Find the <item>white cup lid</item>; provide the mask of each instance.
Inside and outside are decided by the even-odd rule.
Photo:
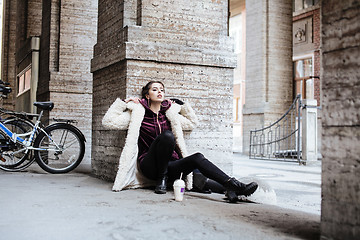
[[[176,181],[175,179],[173,186],[176,187],[174,186],[180,187],[184,187],[185,186],[185,182],[183,180],[179,179],[177,179]]]

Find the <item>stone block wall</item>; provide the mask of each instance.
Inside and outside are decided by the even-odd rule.
[[[322,152],[323,156],[322,167],[322,200],[321,231],[322,239],[358,239],[360,235],[360,167],[359,162],[360,146],[360,79],[360,44],[359,40],[360,32],[360,1],[341,1],[331,0],[322,2],[322,70],[321,74],[323,98],[322,104],[323,108],[322,125]]]
[[[243,112],[244,121],[243,144],[243,152],[248,154],[249,146],[250,130],[257,129],[267,126],[275,121],[285,113],[291,104],[292,100],[292,4],[288,1],[274,1],[264,0],[260,1],[250,0],[246,0],[246,27],[247,31],[246,36],[246,97]]]
[[[92,61],[92,70],[94,78],[93,101],[93,138],[92,163],[94,174],[104,179],[114,180],[117,169],[118,161],[124,142],[125,131],[107,131],[101,125],[101,120],[106,111],[116,97],[125,98],[131,96],[139,96],[141,87],[151,80],[160,80],[165,84],[167,97],[175,97],[191,103],[200,120],[200,126],[191,133],[186,133],[186,139],[189,153],[198,151],[202,152],[227,172],[231,174],[232,166],[230,157],[232,142],[232,93],[233,69],[236,64],[231,42],[227,35],[227,2],[206,0],[200,1],[177,1],[164,0],[160,1],[125,1],[116,6],[99,1],[98,34],[97,43],[94,48],[94,57]]]
[[[43,10],[41,44],[40,71],[40,76],[37,95],[39,101],[54,101],[55,107],[50,113],[49,118],[62,118],[73,119],[78,121],[77,125],[84,134],[87,141],[85,156],[82,165],[87,165],[90,171],[91,153],[91,145],[92,99],[92,75],[90,72],[90,61],[93,54],[93,46],[96,40],[96,32],[97,0],[87,1],[70,0],[66,1],[53,0],[51,1],[43,1]]]

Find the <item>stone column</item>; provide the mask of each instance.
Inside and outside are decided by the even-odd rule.
[[[117,97],[124,98],[131,96],[139,96],[141,87],[151,80],[160,80],[165,84],[167,97],[175,97],[188,102],[192,105],[200,120],[200,126],[191,133],[186,133],[187,144],[189,153],[200,151],[226,171],[231,174],[232,164],[230,156],[232,145],[232,97],[233,69],[236,65],[232,42],[227,35],[228,6],[226,1],[213,1],[209,0],[195,1],[180,0],[120,1],[99,1],[98,30],[97,43],[94,48],[94,57],[92,61],[93,83],[93,132],[92,161],[93,171],[97,176],[111,180],[115,178],[118,162],[127,132],[106,131],[100,124],[103,116],[111,104]]]
[[[247,18],[246,23],[246,90],[245,103],[243,111],[244,122],[243,143],[243,152],[248,154],[249,148],[249,131],[256,128],[258,129],[268,125],[276,120],[285,113],[290,106],[292,101],[292,81],[293,77],[292,72],[292,1],[271,0],[247,0],[246,3]]]
[[[360,1],[344,1],[331,0],[322,2],[322,56],[321,83],[323,95],[322,105],[323,109],[322,120],[322,186],[321,239],[359,239],[360,233],[360,152],[360,79],[360,44],[359,40],[360,32]]]
[[[90,171],[91,136],[92,92],[92,75],[90,71],[90,61],[93,54],[93,46],[96,41],[96,30],[97,0],[84,1],[74,0],[53,0],[49,1],[42,1],[42,25],[40,49],[40,77],[38,82],[37,95],[38,101],[54,101],[55,107],[50,113],[49,119],[56,118],[69,119],[73,119],[78,121],[77,125],[84,134],[86,139],[86,149],[84,159],[82,163]]]

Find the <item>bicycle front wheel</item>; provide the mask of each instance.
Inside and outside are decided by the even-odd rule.
[[[34,144],[35,149],[34,153],[37,162],[41,168],[50,173],[66,173],[71,171],[79,165],[83,158],[85,150],[85,144],[82,136],[77,128],[69,124],[63,123],[57,123],[59,124],[50,125],[43,130],[46,132],[40,132],[36,138]]]

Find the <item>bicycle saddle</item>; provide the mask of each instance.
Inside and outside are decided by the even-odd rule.
[[[44,110],[48,110],[51,111],[53,109],[54,105],[54,103],[52,102],[34,102],[34,106],[35,106],[39,108]]]

